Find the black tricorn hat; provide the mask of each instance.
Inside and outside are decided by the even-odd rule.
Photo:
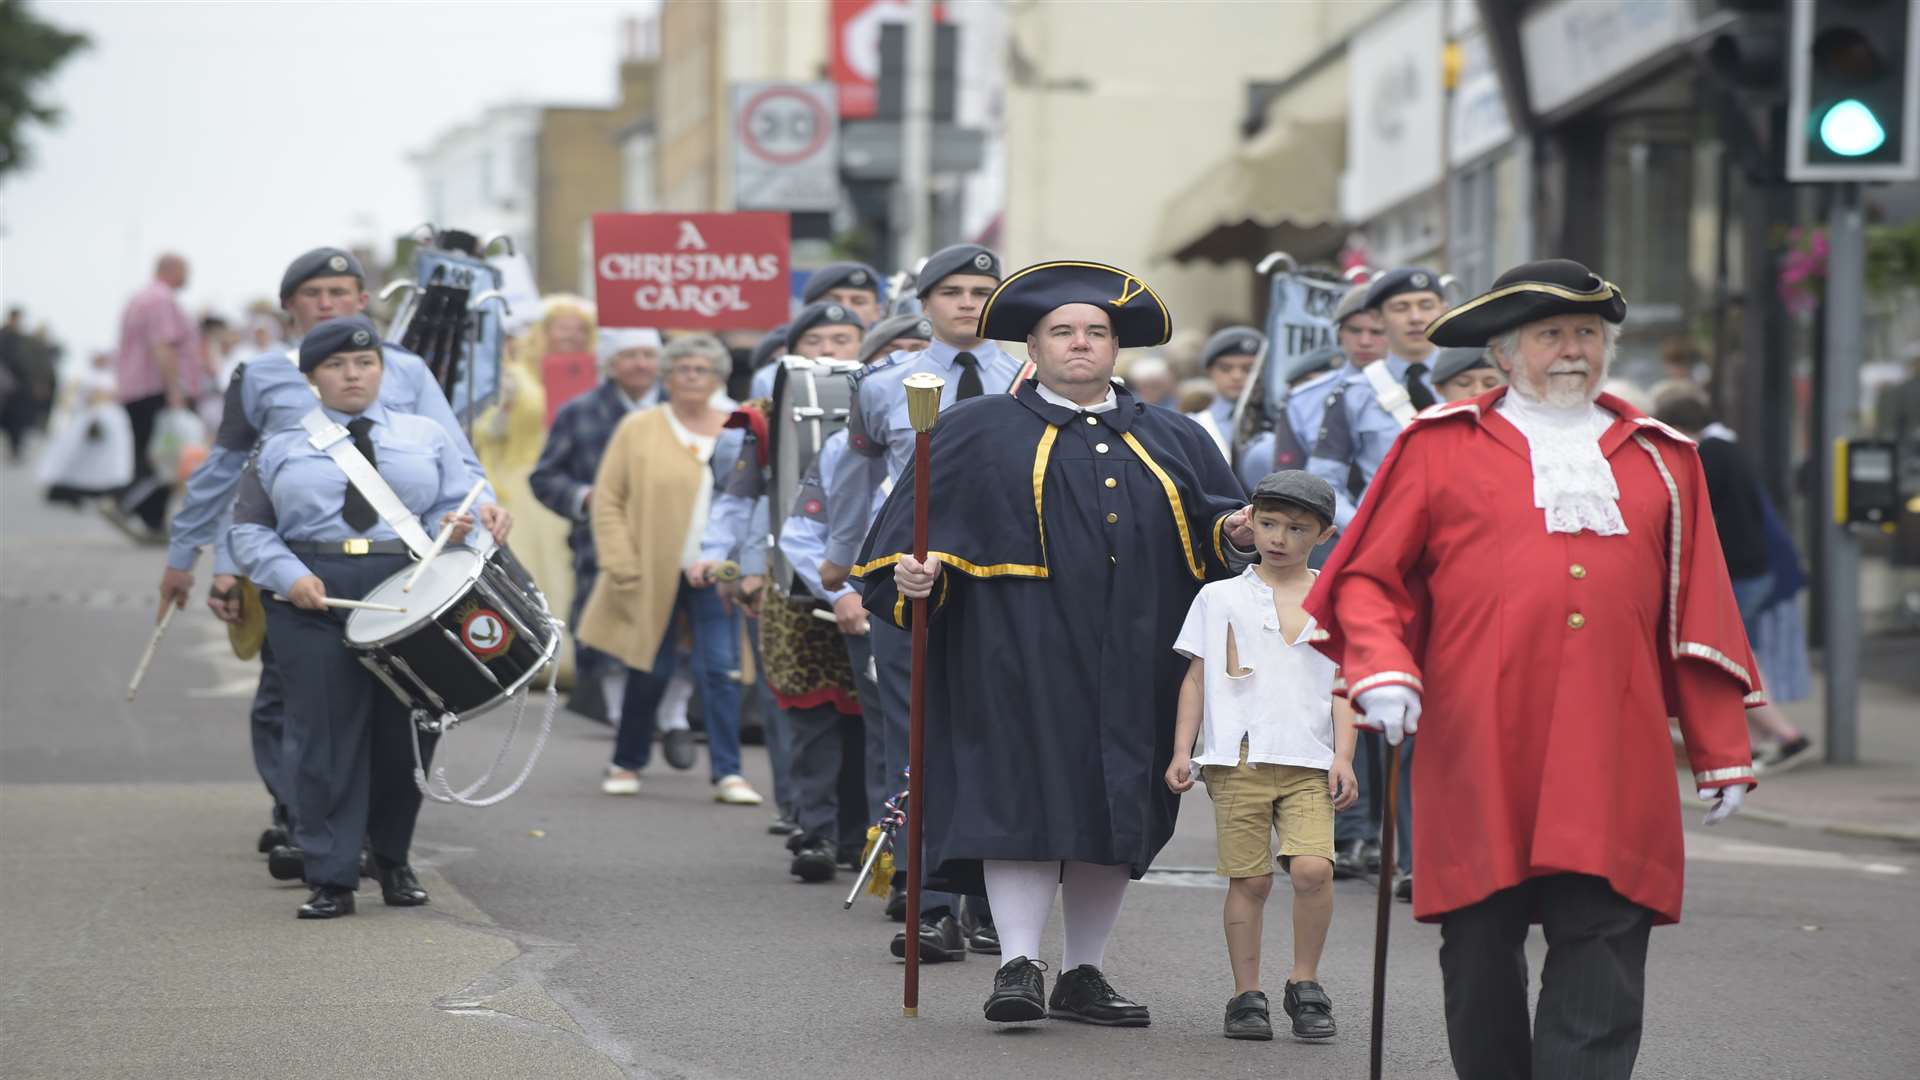
[[[1065,305],[1079,303],[1100,307],[1108,313],[1119,348],[1147,347],[1165,343],[1171,337],[1171,315],[1165,304],[1141,279],[1121,269],[1095,262],[1062,260],[1033,265],[1008,276],[988,299],[979,320],[980,336],[991,340],[1024,341],[1046,314]]]
[[[1552,259],[1523,264],[1501,275],[1489,291],[1446,311],[1426,327],[1426,338],[1434,344],[1445,347],[1483,348],[1491,339],[1530,322],[1564,314],[1595,314],[1614,324],[1623,323],[1627,309],[1621,290],[1574,260]]]

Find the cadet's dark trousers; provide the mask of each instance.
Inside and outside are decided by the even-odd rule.
[[[842,848],[864,844],[866,833],[862,717],[843,715],[830,703],[807,708],[783,710],[790,732],[790,772],[796,800],[796,822],[809,840],[825,836]]]
[[[905,787],[905,773],[909,758],[911,667],[911,633],[875,616],[870,622],[870,643],[877,670],[877,698],[884,725],[886,781],[896,792]],[[959,894],[922,890],[921,911],[945,907],[957,917],[961,911]],[[905,852],[907,848],[903,829],[896,852]],[[980,898],[972,910],[986,911],[985,898]],[[898,859],[901,875],[909,871],[906,859]],[[895,882],[905,882],[902,875]]]
[[[1383,736],[1376,732],[1360,731],[1357,735],[1356,750],[1353,763],[1360,791],[1359,799],[1348,809],[1335,813],[1335,842],[1342,847],[1354,840],[1377,842],[1380,838],[1385,803],[1386,757],[1388,749]],[[1398,748],[1400,767],[1396,813],[1396,861],[1401,872],[1412,872],[1412,813],[1411,776],[1414,744],[1417,737],[1409,737]]]
[[[363,836],[377,857],[391,863],[406,863],[422,798],[411,775],[414,765],[409,712],[341,642],[345,619],[333,611],[309,612],[269,598],[265,603],[269,637],[278,659],[286,701],[283,753],[293,792],[294,838],[304,855],[307,883],[356,888]],[[328,596],[356,599],[411,562],[405,555],[340,556],[306,556],[305,563],[325,583]],[[421,733],[422,760],[429,763],[437,736]]]
[[[1642,1032],[1645,964],[1653,912],[1616,894],[1604,879],[1590,875],[1558,874],[1531,879],[1443,917],[1440,956],[1451,1057],[1457,1075],[1465,1080],[1611,1080],[1630,1077]],[[1524,947],[1531,919],[1541,920],[1548,945],[1533,1031],[1528,1028],[1528,970]]]
[[[263,642],[260,651],[261,673],[250,711],[250,734],[256,770],[275,802],[274,821],[285,826],[291,822],[292,787],[283,753],[285,700],[282,680],[270,642]]]
[[[888,791],[886,756],[886,729],[882,710],[870,635],[845,635],[849,661],[855,676],[863,712],[863,804],[870,824],[879,820],[887,800],[900,790],[901,784]]]

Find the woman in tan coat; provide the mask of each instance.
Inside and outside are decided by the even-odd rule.
[[[730,353],[711,335],[694,335],[672,341],[661,358],[666,404],[632,413],[616,428],[591,489],[588,506],[600,570],[582,617],[579,640],[614,657],[629,668],[615,751],[601,788],[608,794],[638,794],[641,771],[651,759],[655,712],[673,671],[675,651],[671,627],[683,610],[693,626],[692,668],[701,692],[716,801],[755,806],[763,801],[740,774],[740,686],[729,676],[740,667],[738,620],[711,587],[693,588],[682,571],[696,559],[714,485],[708,463],[728,414],[710,403],[731,365]]]

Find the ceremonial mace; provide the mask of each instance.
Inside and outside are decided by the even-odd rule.
[[[1397,792],[1400,760],[1399,747],[1387,743],[1385,747],[1387,759],[1384,817],[1382,827],[1372,991],[1372,1010],[1370,1040],[1370,1080],[1381,1080],[1383,1045],[1385,993],[1393,878],[1395,865],[1394,832],[1397,813]]]
[[[919,986],[919,916],[923,881],[924,773],[924,709],[928,606],[927,597],[912,600],[910,713],[906,857],[908,922],[903,1007],[903,1016],[916,1018]],[[930,471],[930,436],[938,418],[943,378],[924,372],[907,377],[904,381],[910,422],[915,431],[913,551],[915,559],[923,563],[927,560]]]

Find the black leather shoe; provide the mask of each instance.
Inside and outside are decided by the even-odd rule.
[[[276,847],[289,845],[291,841],[288,829],[276,825],[265,830],[261,833],[257,841],[257,852],[264,854],[270,853]]]
[[[683,771],[693,768],[697,761],[696,744],[691,730],[683,728],[667,731],[662,737],[662,750],[665,760],[672,768]]]
[[[1268,999],[1262,991],[1249,991],[1232,998],[1227,1005],[1223,1033],[1228,1039],[1268,1041],[1273,1038]]]
[[[383,899],[387,906],[404,907],[426,905],[429,901],[429,894],[421,886],[412,868],[404,863],[380,871],[379,878]]]
[[[1412,874],[1408,873],[1400,878],[1394,885],[1394,896],[1399,902],[1411,903],[1413,899],[1413,891],[1414,883]]]
[[[989,1021],[999,1023],[1030,1022],[1044,1019],[1048,1013],[1044,1003],[1044,963],[1030,960],[1023,956],[1007,962],[995,972],[992,992],[984,1005],[984,1016]]]
[[[370,847],[363,846],[360,859],[359,876],[364,879],[378,878],[379,872],[375,857],[371,851]]]
[[[276,880],[287,881],[302,879],[304,873],[304,854],[299,848],[283,845],[271,849],[268,855],[268,868],[271,876]]]
[[[797,834],[801,831],[800,826],[784,813],[779,813],[768,826],[768,834],[778,836],[792,836]]]
[[[1354,840],[1337,846],[1333,869],[1333,876],[1336,880],[1356,878],[1365,873],[1364,841]]]
[[[353,914],[355,909],[355,895],[352,889],[337,886],[321,885],[314,888],[309,898],[297,911],[298,919],[330,919]]]
[[[860,870],[864,862],[865,848],[863,844],[855,845],[842,844],[837,846],[835,857],[837,867],[856,873]]]
[[[905,923],[906,899],[903,889],[895,888],[890,892],[884,911],[886,918],[897,923]]]
[[[941,914],[933,918],[922,918],[918,928],[920,960],[926,963],[965,960],[966,947],[957,921],[949,914]],[[889,949],[894,957],[904,959],[906,955],[906,931],[897,933]]]
[[[1292,1031],[1295,1037],[1304,1040],[1320,1040],[1334,1037],[1337,1029],[1332,1014],[1332,1001],[1318,982],[1308,980],[1299,982],[1287,982],[1283,996],[1283,1008],[1292,1021]]]
[[[803,882],[814,883],[832,881],[836,875],[835,850],[833,843],[822,839],[815,839],[795,846],[789,872]]]
[[[1001,954],[1001,947],[996,927],[990,923],[974,926],[965,936],[966,944],[969,951],[974,953],[997,956]]]
[[[1084,964],[1060,974],[1049,1000],[1049,1016],[1105,1026],[1149,1026],[1149,1012],[1147,1007],[1134,1002],[1115,991],[1096,967]]]

